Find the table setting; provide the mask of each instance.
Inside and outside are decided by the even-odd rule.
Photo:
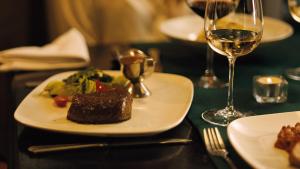
[[[12,83],[15,109],[13,113],[13,126],[8,131],[13,133],[9,139],[11,143],[8,163],[11,168],[80,168],[84,167],[97,168],[223,168],[296,168],[290,161],[290,150],[285,151],[274,146],[282,127],[293,126],[300,121],[300,82],[289,73],[300,65],[299,53],[300,25],[292,20],[284,21],[262,15],[262,5],[260,0],[229,0],[231,5],[214,0],[209,0],[200,14],[193,9],[197,14],[174,18],[161,23],[160,31],[171,40],[152,43],[131,43],[129,50],[118,51],[110,55],[104,52],[108,47],[87,47],[85,40],[78,30],[72,29],[43,47],[21,47],[0,52],[1,72],[16,72],[16,77]],[[45,95],[45,89],[54,81],[66,82],[71,76],[95,68],[98,74],[111,76],[113,81],[122,76],[126,89],[132,98],[131,118],[115,123],[85,124],[70,120],[68,116],[74,100],[68,100],[64,106],[59,106],[49,93]],[[211,86],[203,85],[199,81],[204,74],[210,75],[223,85]],[[92,82],[85,78],[85,90],[101,90],[97,80]],[[105,58],[107,65],[102,65],[97,61]],[[154,61],[150,51],[156,49]],[[291,0],[288,5],[300,5]],[[155,63],[159,63],[159,69],[155,69]],[[75,95],[89,93],[81,91]],[[114,67],[116,60],[119,65]],[[115,91],[114,84],[110,84]],[[89,88],[87,82],[93,87]],[[207,54],[213,51],[213,55]]]

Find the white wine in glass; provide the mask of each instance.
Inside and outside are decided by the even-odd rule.
[[[294,20],[300,23],[300,0],[288,0],[288,4],[290,13]],[[300,67],[296,68],[287,69],[286,71],[286,75],[291,79],[300,81]]]
[[[202,118],[209,123],[222,126],[227,126],[232,121],[246,115],[238,111],[234,108],[233,95],[233,88],[234,72],[235,62],[238,57],[246,55],[253,51],[257,47],[261,40],[263,32],[263,16],[261,0],[240,0],[237,5],[230,14],[224,16],[224,11],[229,9],[223,1],[221,4],[220,0],[208,0],[207,3],[205,17],[205,33],[209,46],[216,52],[228,58],[229,66],[229,80],[227,104],[226,108],[219,110],[209,110],[202,113]],[[231,4],[231,0],[222,0]]]
[[[256,48],[260,41],[260,37],[259,33],[252,31],[248,30],[236,29],[219,29],[217,30],[212,30],[208,32],[207,31],[207,36],[208,42],[212,48],[214,50],[218,53],[225,56],[229,57],[230,59],[234,59],[240,56],[246,55],[252,51]]]

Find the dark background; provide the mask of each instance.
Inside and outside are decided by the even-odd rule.
[[[47,28],[46,14],[45,1],[43,0],[0,0],[0,51],[9,48],[27,45],[40,45],[44,44],[48,41]],[[8,160],[4,157],[6,157],[9,151],[9,145],[8,138],[6,138],[11,136],[6,135],[7,127],[14,127],[9,122],[8,118],[12,118],[12,114],[7,115],[8,109],[9,111],[11,107],[7,105],[13,98],[12,94],[5,90],[10,88],[10,86],[7,86],[5,82],[13,74],[0,73],[0,91],[2,95],[5,95],[5,98],[1,97],[0,100],[0,116],[1,120],[0,127],[0,162]],[[1,169],[1,163],[0,166]]]
[[[45,18],[46,14],[45,1],[43,0],[1,0],[0,3],[0,50],[1,50],[18,46],[27,45],[40,45],[44,44],[47,40],[47,22]]]
[[[47,0],[0,0],[0,50],[6,49],[19,46],[28,45],[42,45],[50,41],[49,40],[47,30],[47,10],[45,6]],[[274,3],[279,1],[282,5],[281,11],[274,10],[272,5],[273,1],[269,2],[271,0],[262,0],[263,2],[264,14],[270,16],[277,17],[281,14],[280,19],[287,20],[290,22],[295,23],[291,18],[287,11],[287,5],[286,0],[274,0]]]

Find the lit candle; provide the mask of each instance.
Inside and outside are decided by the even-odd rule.
[[[276,76],[267,76],[263,77],[259,77],[257,80],[260,84],[267,85],[271,84],[269,85],[281,84],[283,82],[281,78]]]
[[[253,94],[255,98],[258,103],[281,103],[286,101],[287,99],[288,82],[281,76],[279,75],[272,75],[270,76],[256,76],[254,77],[253,90]]]

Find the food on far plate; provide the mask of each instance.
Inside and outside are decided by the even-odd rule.
[[[275,147],[282,149],[288,152],[289,154],[289,158],[290,162],[292,165],[300,167],[300,123],[298,122],[294,127],[288,126],[283,126],[282,128],[278,134],[276,144],[275,142]]]
[[[133,101],[132,97],[127,90],[123,87],[112,87],[103,92],[99,92],[87,94],[78,94],[73,97],[71,106],[68,112],[67,119],[75,122],[87,124],[113,123],[123,121],[131,118],[132,101]]]
[[[290,152],[294,145],[295,144],[300,141],[300,123],[297,123],[294,127],[288,126],[283,126],[278,134],[276,144],[275,142],[275,147],[282,149],[288,152]]]
[[[300,142],[297,142],[293,147],[291,150],[289,158],[290,162],[292,165],[300,167]]]

